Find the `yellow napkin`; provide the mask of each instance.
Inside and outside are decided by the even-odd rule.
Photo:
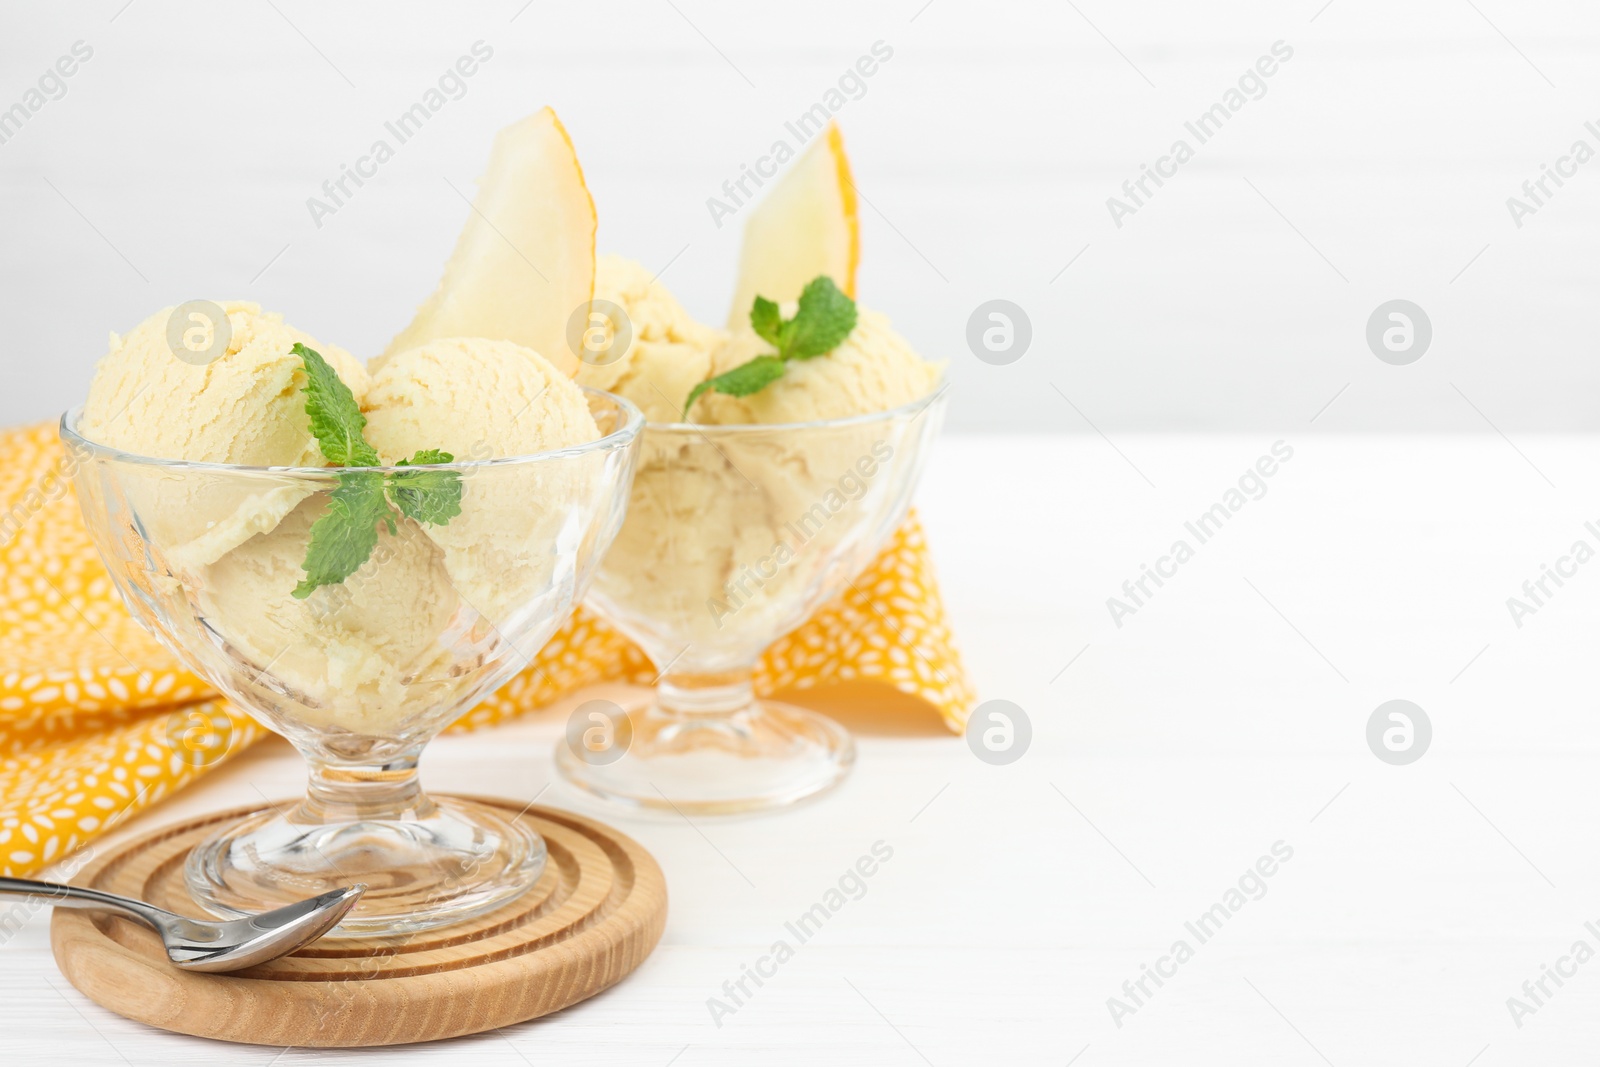
[[[113,824],[187,784],[264,735],[262,726],[224,701],[133,620],[117,596],[83,525],[70,482],[70,463],[50,423],[0,433],[0,696],[0,875],[26,876],[86,844]],[[879,681],[925,701],[959,732],[976,698],[954,643],[920,527],[911,515],[876,561],[836,600],[767,651],[755,675],[760,695],[850,681]],[[460,719],[451,729],[474,729],[541,707],[580,687],[613,679],[649,685],[656,673],[635,645],[580,607],[529,667]]]

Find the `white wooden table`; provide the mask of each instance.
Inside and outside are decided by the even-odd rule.
[[[1592,846],[1600,799],[1593,786],[1600,735],[1593,681],[1600,563],[1584,566],[1517,628],[1505,602],[1568,550],[1600,512],[1600,442],[1578,438],[1320,437],[1288,427],[1278,434],[1205,438],[1124,436],[1045,439],[948,438],[935,458],[920,499],[964,646],[984,695],[1022,705],[1035,728],[1031,749],[1011,766],[987,766],[929,719],[853,719],[861,760],[849,784],[823,801],[774,817],[688,822],[601,811],[551,779],[559,714],[434,743],[423,768],[432,789],[491,792],[599,812],[652,849],[669,879],[672,913],[660,948],[630,980],[571,1011],[494,1034],[398,1051],[409,1062],[671,1064],[1308,1064],[1476,1065],[1589,1063],[1600,1037],[1600,961],[1581,964],[1518,1028],[1506,1004],[1581,939],[1600,950],[1600,857]],[[0,948],[0,1026],[6,1063],[269,1064],[375,1063],[372,1054],[223,1046],[130,1024],[84,1000],[53,969],[43,913]],[[1280,437],[1295,455],[1119,629],[1104,602],[1157,558]],[[753,963],[877,841],[894,856],[719,1028],[706,1003]],[[274,741],[131,823],[124,832],[301,787],[298,758]],[[1382,701],[1414,700],[1432,721],[1432,745],[1416,763],[1389,766],[1367,748],[1366,721]],[[1293,853],[1203,944],[1188,929],[1280,841]],[[1182,939],[1194,950],[1117,1026],[1107,1002]]]

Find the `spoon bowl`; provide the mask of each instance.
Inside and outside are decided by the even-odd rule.
[[[0,899],[18,899],[77,909],[106,911],[139,921],[157,932],[173,965],[185,970],[214,973],[233,972],[285,956],[329,933],[355,905],[367,887],[360,883],[304,899],[267,912],[231,920],[197,919],[179,915],[137,900],[92,889],[58,883],[0,877]]]

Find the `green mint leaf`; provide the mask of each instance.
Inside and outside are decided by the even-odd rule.
[[[395,472],[388,477],[388,499],[405,515],[417,521],[442,526],[461,513],[462,481],[458,471],[432,471],[420,470],[413,472]],[[431,449],[417,452],[409,461],[401,460],[397,466],[415,466],[452,463],[454,459],[452,453]]]
[[[783,361],[776,357],[762,355],[711,379],[712,387],[715,391],[736,397],[749,395],[757,392],[782,376],[784,372]]]
[[[459,471],[420,471],[390,473],[351,471],[339,474],[339,484],[329,495],[328,509],[312,524],[306,557],[301,567],[307,576],[292,591],[295,598],[304,599],[321,586],[341,583],[367,562],[378,540],[381,521],[393,537],[399,532],[390,502],[403,514],[417,521],[442,526],[461,512],[462,486]],[[297,343],[291,351],[301,359],[307,375],[306,408],[312,431],[326,460],[342,468],[379,466],[379,456],[363,435],[366,420],[350,390],[319,352]],[[398,466],[422,466],[454,462],[452,454],[436,449],[419,450],[409,461],[401,460]]]
[[[857,310],[855,302],[839,290],[830,278],[824,275],[809,282],[799,298],[797,313],[793,319],[783,325],[789,329],[779,353],[786,359],[807,359],[826,354],[841,344],[857,324]]]
[[[753,301],[749,319],[754,332],[777,349],[776,354],[758,357],[736,368],[697,384],[687,397],[683,412],[685,420],[697,399],[706,392],[714,390],[728,395],[743,396],[755,393],[783,376],[785,360],[810,359],[833,351],[855,328],[858,316],[855,302],[839,290],[830,277],[819,275],[806,285],[799,299],[796,315],[790,319],[782,319],[779,304],[759,295]]]
[[[692,391],[685,406],[685,418],[689,409],[700,395],[709,390],[733,396],[746,396],[759,391],[783,376],[785,369],[785,362],[777,356],[766,355],[757,357],[726,372],[699,383]]]
[[[339,475],[339,485],[330,493],[327,510],[312,524],[306,558],[302,566],[307,575],[291,593],[297,599],[304,599],[321,586],[341,583],[368,560],[379,538],[378,522],[385,521],[391,533],[395,532],[393,517],[385,500],[383,476],[378,472],[348,472]]]
[[[713,379],[708,379],[697,384],[691,391],[686,401],[683,412],[683,418],[687,421],[689,411],[701,395],[713,388]]]
[[[780,333],[782,322],[779,304],[758,295],[754,300],[750,314],[751,326],[757,335],[781,350]]]
[[[378,453],[364,440],[363,431],[366,420],[349,388],[320,354],[297,342],[291,351],[302,359],[307,376],[306,407],[312,431],[325,458],[335,466],[378,466]]]

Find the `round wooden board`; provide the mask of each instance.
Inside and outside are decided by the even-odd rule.
[[[65,977],[90,999],[123,1016],[171,1031],[237,1042],[298,1047],[374,1046],[441,1039],[489,1030],[558,1011],[610,987],[638,967],[658,942],[666,919],[666,883],[654,859],[636,842],[599,822],[544,807],[527,807],[519,816],[545,837],[549,860],[538,882],[523,897],[482,918],[397,939],[341,939],[318,942],[291,956],[228,976],[188,972],[171,966],[156,934],[140,924],[99,913],[56,909],[50,933],[55,957]],[[146,900],[175,912],[205,915],[186,893],[182,871],[187,852],[224,823],[258,809],[237,809],[150,833],[90,862],[73,882]],[[520,805],[513,801],[473,797],[517,817]]]

